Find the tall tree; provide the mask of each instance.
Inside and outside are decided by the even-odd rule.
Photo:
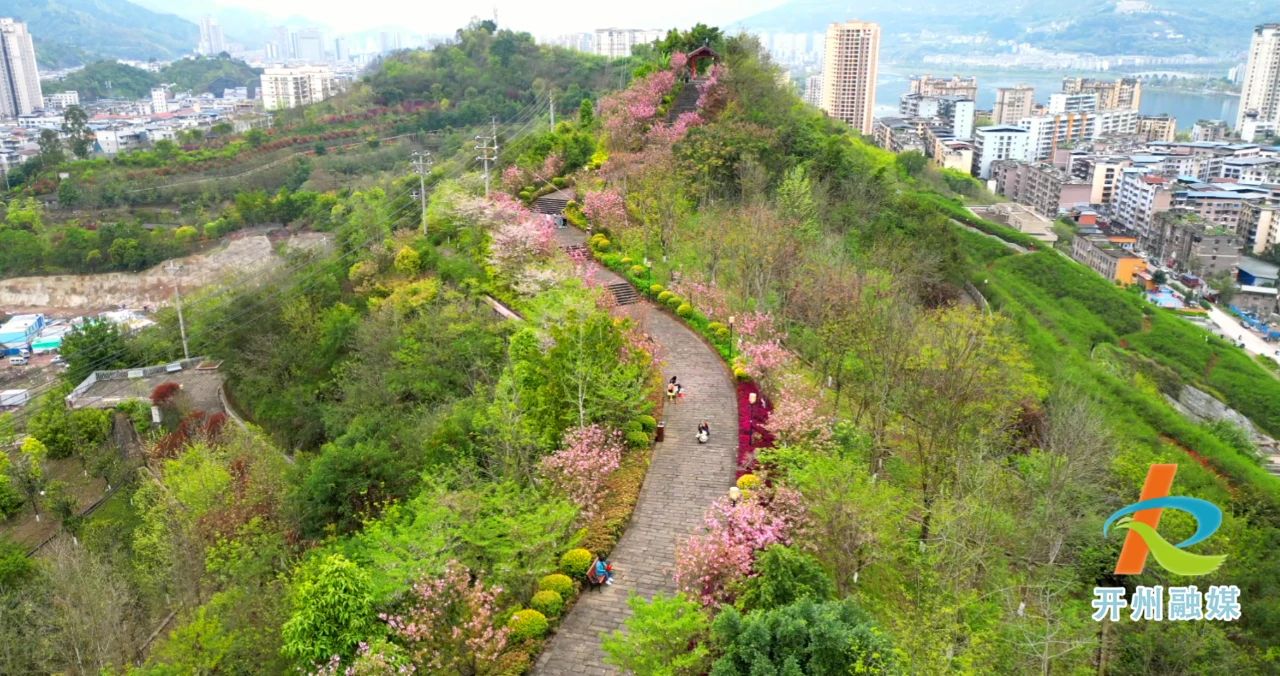
[[[72,153],[78,158],[83,159],[89,156],[94,140],[94,135],[87,125],[88,116],[85,110],[76,104],[68,107],[64,112],[64,121],[62,127],[63,134],[67,137],[67,141]]]

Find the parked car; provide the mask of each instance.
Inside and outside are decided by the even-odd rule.
[[[20,355],[18,356],[13,356],[9,357],[9,364],[12,366],[18,366],[27,365],[29,362],[28,356]]]

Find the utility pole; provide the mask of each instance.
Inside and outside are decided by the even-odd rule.
[[[476,159],[483,160],[484,166],[485,190],[485,196],[488,197],[490,193],[490,162],[496,163],[498,148],[496,130],[496,116],[491,123],[491,135],[487,136],[481,136],[479,135],[475,137],[476,142],[475,149],[480,153]]]
[[[550,116],[550,131],[554,133],[555,129],[555,120],[554,95],[553,92],[550,96],[549,108]]]
[[[188,343],[182,306],[182,302],[180,286],[180,281],[177,276],[183,267],[170,262],[166,269],[175,276],[175,283],[176,305],[180,328],[180,332],[184,354],[184,359],[190,359]]]
[[[427,235],[427,226],[425,186],[425,176],[432,166],[433,162],[430,151],[415,151],[412,155],[416,173],[419,175],[420,183],[419,195],[421,204],[421,227],[423,236]]]

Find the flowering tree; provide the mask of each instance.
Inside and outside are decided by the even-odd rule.
[[[676,51],[671,54],[670,59],[670,66],[672,71],[678,74],[681,71],[687,66],[688,58],[686,54],[682,52]]]
[[[501,179],[501,183],[504,189],[509,192],[514,193],[518,191],[526,185],[526,178],[523,170],[514,164],[509,166],[502,172]]]
[[[725,101],[725,89],[721,81],[726,69],[722,64],[714,64],[699,84],[700,95],[696,105],[699,110],[714,111]]]
[[[644,131],[657,115],[662,100],[673,88],[676,78],[672,71],[666,70],[653,73],[635,82],[626,89],[606,97],[601,101],[600,112],[604,129],[608,133],[611,145],[616,149],[633,150],[639,145]]]
[[[584,518],[592,516],[600,501],[607,476],[619,467],[623,449],[621,434],[616,430],[610,430],[598,424],[568,430],[565,434],[562,449],[544,458],[540,464],[540,473],[553,485],[564,492],[582,511]]]
[[[559,176],[564,167],[564,162],[560,155],[552,153],[546,157],[542,166],[540,176],[544,181],[548,181],[554,177]]]
[[[735,502],[726,497],[715,502],[709,510],[704,523],[705,530],[692,536],[677,549],[675,579],[678,589],[698,598],[707,606],[731,602],[739,583],[751,574],[755,552],[775,543],[787,544],[798,512],[790,502],[784,502],[784,510],[774,510],[764,495],[752,495]]]
[[[546,216],[531,214],[518,220],[508,222],[497,227],[491,238],[489,262],[503,275],[514,281],[524,270],[537,262],[547,260],[555,250],[554,241],[554,228]]]
[[[468,568],[453,560],[446,567],[444,574],[438,578],[421,580],[413,586],[413,605],[406,615],[380,615],[396,638],[406,646],[413,663],[431,673],[485,673],[495,664],[507,645],[510,630],[499,620],[500,608],[498,598],[502,591],[501,587],[487,587],[478,574],[473,581]]]
[[[618,190],[611,188],[587,193],[584,199],[583,212],[593,225],[606,229],[613,230],[623,228],[627,223],[627,216],[625,200]]]
[[[687,111],[679,115],[673,123],[658,122],[651,126],[645,137],[645,142],[668,148],[684,138],[690,128],[702,123],[702,119],[697,111]]]
[[[695,277],[687,276],[677,282],[673,282],[669,287],[672,292],[686,299],[701,311],[709,318],[724,321],[729,315],[729,305],[726,293],[718,286],[701,280]]]
[[[813,388],[800,377],[792,375],[783,379],[773,400],[774,408],[769,414],[768,427],[779,435],[785,443],[804,443],[822,448],[832,441],[831,419],[819,412],[820,401]]]

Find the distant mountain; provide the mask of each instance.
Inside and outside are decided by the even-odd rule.
[[[152,88],[160,84],[174,84],[178,91],[190,90],[195,93],[211,92],[219,95],[223,89],[246,86],[252,91],[256,89],[260,80],[260,71],[252,68],[242,61],[232,59],[207,57],[176,60],[155,73],[112,61],[97,61],[46,86],[50,91],[77,90],[83,100],[90,101],[105,97],[124,98],[142,98],[147,96]]]
[[[199,38],[196,24],[168,13],[155,12],[125,0],[5,0],[0,7],[0,16],[9,16],[26,22],[33,37],[40,66],[56,68],[76,65],[103,58],[152,59],[172,59],[193,51]]]
[[[231,42],[240,44],[250,49],[258,48],[275,37],[271,30],[276,26],[288,26],[298,28],[318,26],[318,22],[299,16],[282,17],[276,14],[232,5],[222,5],[206,0],[194,0],[175,5],[172,0],[136,0],[137,4],[160,12],[170,12],[197,23],[203,16],[211,16],[218,22],[226,39]],[[269,8],[271,3],[263,3],[263,7]]]
[[[1280,17],[1275,0],[1233,0],[1229,2],[1205,2],[1201,0],[1077,0],[1069,3],[1038,0],[987,0],[981,3],[959,3],[952,0],[867,0],[856,3],[834,3],[824,0],[792,0],[786,4],[748,18],[737,24],[746,28],[785,32],[822,32],[830,22],[857,19],[880,22],[886,37],[897,34],[981,35],[991,39],[1024,42],[1043,49],[1108,55],[1121,54],[1232,56],[1247,50],[1253,25]],[[882,38],[882,49],[889,53],[927,53],[933,45],[926,42],[894,43]],[[969,51],[979,51],[981,46],[966,46]]]

